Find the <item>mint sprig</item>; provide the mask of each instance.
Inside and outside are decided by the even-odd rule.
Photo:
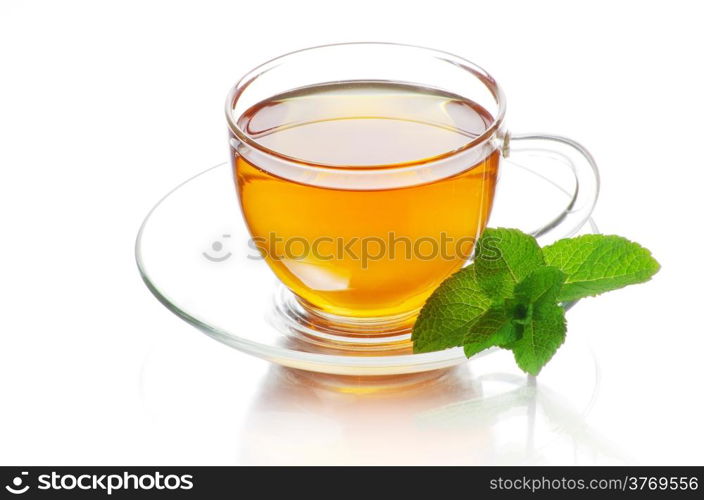
[[[541,249],[534,237],[515,229],[498,228],[485,230],[477,245],[474,262],[444,281],[426,302],[413,328],[414,353],[427,352],[462,346],[467,357],[494,346],[512,350],[517,364],[525,372],[537,375],[565,340],[566,324],[563,303],[602,293],[649,280],[661,268],[648,250],[619,236],[589,235],[560,240]]]

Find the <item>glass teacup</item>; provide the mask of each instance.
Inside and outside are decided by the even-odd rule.
[[[579,143],[555,135],[510,136],[504,127],[505,97],[495,80],[484,69],[448,53],[413,46],[379,43],[354,43],[317,47],[294,52],[265,63],[244,76],[228,95],[226,110],[230,136],[232,166],[241,209],[253,241],[278,279],[292,292],[296,301],[287,305],[288,313],[319,331],[368,336],[406,331],[427,298],[442,281],[466,264],[490,217],[501,159],[516,147],[563,157],[576,176],[576,187],[569,208],[538,230],[573,233],[589,218],[598,193],[598,175],[593,159]]]

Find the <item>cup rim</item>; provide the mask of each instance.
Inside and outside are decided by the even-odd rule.
[[[418,45],[390,42],[345,42],[318,45],[289,52],[271,59],[257,66],[241,77],[228,93],[225,105],[225,112],[229,130],[237,140],[265,155],[308,169],[327,171],[352,171],[356,172],[374,170],[391,170],[398,172],[450,158],[482,145],[501,129],[506,114],[506,98],[499,84],[485,69],[466,59],[449,52]],[[417,49],[448,63],[460,67],[472,76],[479,79],[491,93],[496,101],[497,111],[490,125],[483,133],[457,148],[437,155],[407,162],[359,166],[319,163],[287,155],[265,146],[246,133],[233,118],[234,105],[239,97],[256,78],[275,68],[288,58],[297,54],[326,48],[352,46],[388,46]]]

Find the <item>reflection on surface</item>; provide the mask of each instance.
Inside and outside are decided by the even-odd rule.
[[[537,378],[529,378],[517,368],[511,352],[497,349],[450,370],[399,376],[375,377],[345,377],[311,373],[272,366],[191,334],[176,342],[165,335],[145,359],[139,379],[139,390],[145,412],[152,423],[148,437],[161,456],[171,457],[174,465],[185,462],[204,464],[503,464],[545,463],[550,464],[617,464],[633,462],[590,429],[585,420],[599,393],[599,365],[582,335],[572,334]]]
[[[497,464],[520,463],[620,463],[627,459],[590,431],[584,421],[584,415],[593,400],[596,383],[592,384],[581,410],[575,409],[570,402],[534,377],[527,377],[515,371],[482,370],[483,365],[475,363],[445,370],[413,375],[377,377],[350,377],[315,374],[273,366],[264,380],[241,434],[241,462],[258,464]]]

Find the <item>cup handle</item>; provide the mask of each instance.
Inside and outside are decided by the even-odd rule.
[[[510,157],[512,162],[520,161],[521,156],[528,155],[534,157],[558,155],[566,167],[571,170],[574,177],[574,189],[570,196],[570,200],[564,210],[546,224],[532,232],[532,236],[539,237],[550,233],[551,238],[558,239],[573,236],[590,218],[598,198],[600,187],[600,179],[597,165],[593,157],[587,149],[576,141],[562,136],[545,134],[524,134],[510,135],[506,133],[502,150],[502,154],[504,158]],[[541,176],[540,172],[533,172]]]

